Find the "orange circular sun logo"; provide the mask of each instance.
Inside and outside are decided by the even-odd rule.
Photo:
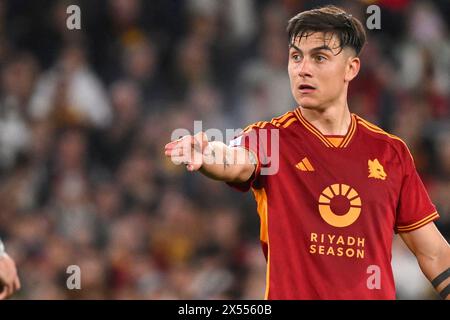
[[[361,212],[362,202],[356,190],[345,184],[333,184],[323,190],[319,198],[319,211],[322,218],[329,224],[335,227],[347,227],[357,220]]]

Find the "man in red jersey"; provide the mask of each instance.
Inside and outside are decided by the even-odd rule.
[[[328,7],[302,12],[290,20],[288,25],[289,51],[288,71],[293,95],[299,105],[296,109],[268,122],[259,122],[249,126],[227,146],[220,142],[208,142],[205,133],[184,137],[166,145],[165,154],[177,162],[186,164],[188,171],[199,171],[211,178],[224,181],[242,191],[252,190],[256,199],[261,223],[260,235],[267,261],[266,299],[395,299],[395,288],[391,264],[392,241],[394,232],[398,233],[417,258],[423,272],[443,298],[450,299],[450,247],[432,222],[439,217],[418,175],[408,148],[401,140],[350,112],[347,103],[348,84],[357,76],[360,66],[359,54],[366,40],[364,28],[358,20],[337,7]]]

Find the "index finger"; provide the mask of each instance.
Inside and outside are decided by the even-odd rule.
[[[175,147],[181,140],[181,138],[180,138],[165,145],[165,149],[167,149]]]

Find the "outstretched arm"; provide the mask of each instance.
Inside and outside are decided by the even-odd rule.
[[[432,222],[420,228],[406,233],[400,233],[400,235],[403,240],[416,257],[420,267],[425,276],[430,280],[443,299],[450,299],[450,246],[438,230],[433,222]]]
[[[256,160],[253,153],[241,147],[230,147],[221,142],[216,141],[212,142],[208,142],[206,134],[201,132],[193,136],[189,135],[175,141],[168,143],[165,147],[165,155],[171,158],[175,164],[185,164],[188,171],[199,171],[212,179],[230,182],[245,182],[251,177],[256,167]]]

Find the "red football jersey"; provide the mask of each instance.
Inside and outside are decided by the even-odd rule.
[[[248,127],[241,136],[232,141],[231,145],[247,148],[256,155],[258,162],[255,172],[248,182],[241,184],[228,184],[242,191],[253,190],[261,223],[260,233],[267,264],[265,299],[395,299],[395,287],[391,264],[391,254],[394,232],[408,232],[421,227],[439,217],[415,168],[413,160],[404,142],[354,114],[346,136],[339,137],[326,137],[302,116],[301,109],[297,109],[269,122],[259,122]]]

